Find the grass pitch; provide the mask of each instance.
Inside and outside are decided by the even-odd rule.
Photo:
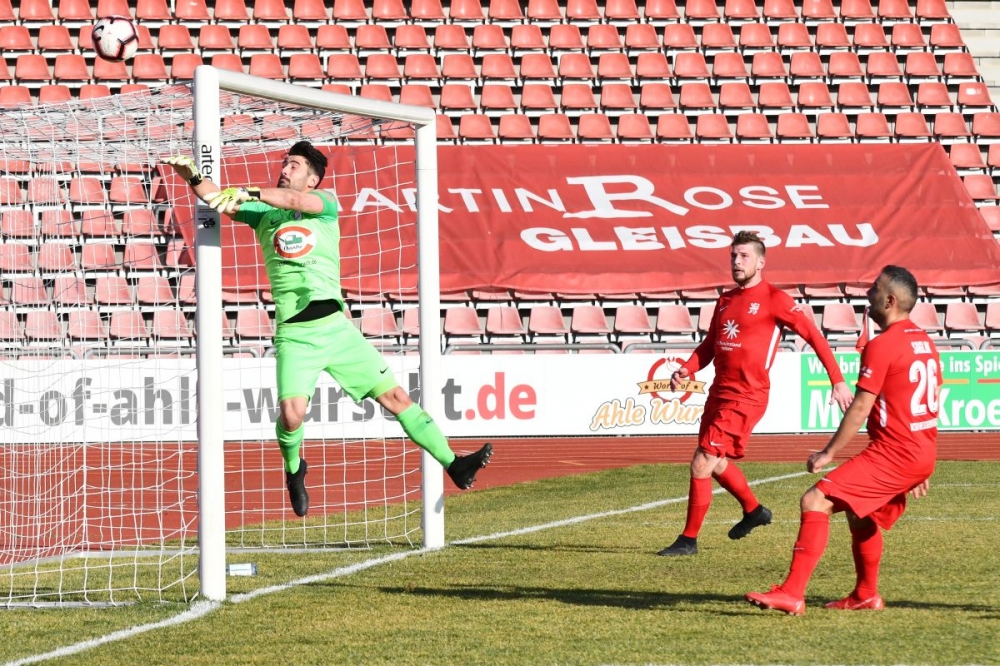
[[[54,659],[51,663],[126,666],[160,664],[948,664],[1000,664],[1000,558],[997,554],[996,518],[1000,505],[995,489],[1000,463],[940,463],[928,498],[911,502],[907,514],[886,537],[880,589],[888,607],[882,612],[835,612],[822,605],[851,591],[854,581],[848,529],[842,515],[832,521],[830,543],[807,592],[807,615],[797,618],[759,610],[742,601],[743,594],[782,582],[798,527],[798,497],[817,477],[805,475],[755,486],[759,498],[775,512],[775,522],[734,543],[725,534],[741,513],[729,495],[716,495],[699,543],[699,556],[663,559],[654,554],[675,538],[683,526],[688,473],[685,465],[643,466],[467,493],[447,500],[448,539],[468,542],[421,555],[393,546],[358,552],[242,555],[230,559],[257,562],[259,576],[229,579],[231,602],[193,619],[192,606],[146,603],[122,608],[0,611],[0,661],[30,663],[39,655],[178,616],[189,621],[141,633]],[[750,481],[801,471],[802,465],[743,464]],[[400,558],[341,576],[331,571],[392,555]],[[524,529],[599,513],[608,515],[530,531]],[[310,576],[313,582],[269,590]],[[622,511],[657,501],[654,508]]]

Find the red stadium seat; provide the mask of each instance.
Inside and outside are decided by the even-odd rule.
[[[810,51],[794,51],[791,56],[789,67],[789,74],[792,84],[797,85],[807,80],[820,81],[825,80],[829,70],[823,64],[818,53]],[[840,55],[841,51],[831,55],[829,75],[835,82],[843,75],[838,71],[834,71],[835,62],[833,56]],[[861,77],[859,63],[854,76]],[[838,59],[837,66],[839,67],[839,61]]]
[[[88,292],[86,283],[83,278],[73,275],[56,275],[54,281],[52,292],[52,301],[58,306],[76,306],[91,305],[94,301]]]
[[[692,53],[684,52],[679,54],[675,57],[673,68],[674,76],[679,79],[697,80],[698,79],[707,80],[712,78],[704,55],[700,53]]]
[[[637,23],[628,25],[625,33],[624,44],[626,51],[630,57],[636,55],[642,51],[657,51],[660,47],[660,42],[654,26],[647,23]]]
[[[48,310],[32,310],[27,313],[25,322],[24,335],[28,343],[52,343],[61,341],[64,337],[63,326],[56,312]]]
[[[112,276],[101,276],[97,278],[94,294],[94,301],[99,306],[119,306],[130,305],[134,302],[131,290],[127,281],[123,276],[114,275]]]
[[[358,57],[354,54],[345,54],[335,53],[328,56],[326,71],[326,75],[332,82],[353,82],[360,83],[364,77]]]
[[[890,46],[898,53],[909,53],[923,50],[927,48],[927,43],[919,26],[915,24],[905,23],[898,23],[892,27],[890,38]]]
[[[522,342],[527,333],[517,308],[509,305],[500,305],[487,310],[485,330],[490,342],[494,342],[498,338],[512,338]]]
[[[461,116],[459,123],[458,138],[463,143],[495,143],[496,137],[496,133],[493,127],[491,118],[489,116],[476,114],[466,114]]]
[[[962,114],[951,112],[938,113],[934,118],[934,135],[940,141],[949,142],[959,139],[965,139],[973,136],[966,123]]]
[[[852,41],[855,48],[859,54],[866,55],[879,50],[886,50],[890,48],[890,43],[882,25],[875,23],[861,23],[855,27]]]
[[[777,47],[783,52],[787,52],[812,49],[813,41],[806,26],[801,23],[783,23],[778,27],[777,40]]]
[[[793,0],[764,0],[762,12],[762,16],[767,23],[772,23],[788,21],[797,21],[799,17],[794,4]]]
[[[830,92],[826,84],[822,82],[811,81],[801,83],[799,90],[798,97],[798,106],[800,110],[805,112],[830,111],[833,109],[834,105]]]
[[[517,104],[510,86],[503,84],[486,84],[480,90],[480,104],[482,111],[488,114],[502,114],[510,112],[514,112],[517,108]]]
[[[678,304],[661,305],[657,311],[655,331],[660,341],[670,342],[668,341],[692,340],[697,330],[691,316],[690,311],[687,306]],[[708,306],[714,310],[714,303]],[[706,318],[711,320],[711,314]]]
[[[853,140],[855,135],[845,114],[841,113],[824,113],[817,116],[816,127],[816,134],[818,139],[822,142],[841,142]]]
[[[472,48],[469,38],[464,27],[460,25],[450,24],[445,24],[437,27],[434,31],[433,45],[434,49],[439,56],[455,52],[468,54]]]
[[[295,0],[292,9],[292,18],[296,23],[314,25],[324,24],[330,20],[330,13],[327,9],[323,0]]]
[[[696,113],[716,109],[716,102],[710,86],[707,82],[690,82],[682,85],[680,91],[679,102],[680,108],[687,113],[692,112]]]
[[[158,53],[150,53],[146,54],[137,54],[133,60],[132,76],[137,81],[165,81],[170,78],[165,61],[162,55]]]
[[[747,110],[753,110],[756,104],[748,84],[744,82],[737,83],[726,83],[721,86],[718,99],[718,105],[724,113],[737,113]]]
[[[681,51],[696,51],[700,46],[693,27],[689,24],[685,23],[672,24],[665,25],[663,31],[662,43],[664,51],[671,55]]]
[[[29,106],[33,104],[31,89],[25,86],[13,85],[0,87],[0,108],[13,109],[25,105]]]
[[[967,175],[970,171],[978,173],[984,173],[987,167],[987,164],[983,157],[977,144],[963,142],[951,144],[949,151],[949,158],[960,174],[964,171]]]
[[[461,339],[474,342],[482,342],[485,332],[475,308],[462,306],[448,308],[445,312],[443,327],[443,331],[447,342],[451,343]]]
[[[391,342],[398,343],[402,333],[396,320],[395,314],[390,308],[383,306],[365,308],[361,312],[359,327],[363,335],[368,338],[378,339],[383,342]]]
[[[865,142],[881,142],[890,140],[893,136],[886,117],[883,113],[861,113],[857,115],[855,134],[860,141]]]
[[[612,330],[607,321],[603,308],[598,306],[581,304],[573,307],[570,323],[570,330],[575,342],[594,341],[609,342]]]
[[[149,331],[142,313],[136,310],[115,310],[111,312],[108,334],[111,342],[116,345],[123,344],[146,344],[150,336]]]
[[[620,115],[618,119],[617,136],[621,143],[639,142],[651,142],[656,138],[647,116],[642,114],[634,113]]]
[[[971,174],[963,177],[963,181],[967,190],[974,201],[980,202],[989,201],[995,201],[999,199],[996,189],[990,176],[981,174]]]
[[[679,21],[680,17],[676,4],[676,0],[646,0],[644,10],[644,16],[646,21],[654,25],[662,25],[665,23]]]
[[[745,63],[743,55],[737,52],[723,52],[716,55],[712,67],[712,72],[714,80],[717,84],[725,82],[742,81],[749,79],[750,75]]]
[[[64,242],[52,241],[43,243],[39,248],[37,259],[38,269],[43,272],[56,273],[73,271],[78,268],[76,256],[71,245]]]
[[[44,54],[55,52],[72,52],[76,48],[71,38],[69,30],[66,25],[48,25],[40,27],[37,40],[38,50]]]
[[[781,113],[777,118],[776,136],[779,142],[810,142],[814,137],[813,132],[808,119],[804,114],[798,113]]]
[[[616,115],[625,112],[634,112],[638,110],[638,107],[630,85],[623,83],[610,83],[602,86],[601,93],[600,107],[603,112],[610,115]]]
[[[97,274],[112,272],[121,267],[121,263],[116,256],[114,244],[106,243],[84,243],[82,247],[80,265],[87,278]]]
[[[373,53],[382,53],[391,50],[391,44],[386,27],[382,24],[359,25],[355,31],[355,48],[359,55],[363,57]]]
[[[22,209],[12,209],[8,210],[3,210],[0,214],[0,236],[8,238],[21,239],[36,239],[35,219],[31,211]]]
[[[795,105],[792,99],[790,90],[787,84],[782,81],[771,81],[760,84],[758,98],[758,104],[765,113],[780,113],[784,111],[790,111],[794,109]]]
[[[903,110],[910,110],[914,109],[914,102],[910,95],[907,85],[901,82],[887,82],[879,84],[877,98],[877,104],[880,110],[884,112],[894,113]]]
[[[541,113],[554,112],[558,110],[558,104],[552,87],[546,83],[528,83],[523,86],[521,98],[521,106],[525,113],[529,115],[537,115]]]
[[[440,109],[446,113],[450,112],[457,115],[461,115],[469,112],[473,113],[477,110],[478,106],[470,86],[463,84],[446,84],[441,88],[440,99]]]
[[[604,7],[604,17],[609,23],[622,24],[641,21],[641,16],[635,0],[607,0],[603,3]]]
[[[659,141],[669,143],[692,143],[695,139],[686,115],[682,114],[672,114],[666,113],[660,115],[657,119],[656,136]]]
[[[666,56],[662,53],[657,52],[641,53],[638,55],[635,69],[635,77],[641,85],[651,81],[656,82],[669,81],[672,77],[671,70],[668,64]]]
[[[609,118],[604,113],[584,113],[579,116],[578,122],[577,135],[581,141],[592,142],[612,142],[615,137]]]
[[[180,80],[193,79],[195,69],[203,63],[202,56],[196,53],[181,53],[174,56],[171,65],[171,77]]]
[[[695,135],[698,140],[702,142],[723,142],[728,143],[733,141],[734,136],[724,115],[713,113],[698,115],[696,123]]]
[[[985,329],[984,323],[980,317],[977,306],[972,302],[949,302],[946,306],[944,321],[944,326],[949,334],[982,334]]]
[[[893,83],[898,83],[902,82],[904,74],[900,66],[895,53],[878,51],[870,54],[866,64],[866,75],[870,84]]]
[[[244,63],[239,55],[234,53],[218,53],[213,55],[210,62],[213,67],[239,73],[245,73]]]
[[[534,305],[529,311],[527,327],[527,332],[534,341],[543,337],[548,338],[555,336],[558,341],[566,343],[570,331],[564,319],[562,311],[559,307],[551,305]]]
[[[956,51],[963,51],[967,48],[963,38],[957,25],[952,23],[940,23],[932,26],[929,38],[929,43],[933,50],[940,52],[947,50]]]
[[[563,142],[575,140],[575,135],[568,117],[564,114],[556,113],[550,113],[539,116],[537,135],[541,141]]]
[[[431,45],[428,36],[424,27],[420,25],[398,25],[393,38],[393,46],[398,57],[413,52],[425,53],[429,54],[431,51]],[[457,26],[460,30],[462,26]]]
[[[989,111],[993,110],[994,106],[990,96],[989,89],[986,83],[981,81],[974,81],[961,83],[958,87],[958,91],[956,100],[959,110],[964,113],[974,113],[980,111]]]
[[[516,82],[519,78],[512,59],[508,54],[491,53],[483,56],[480,73],[484,82],[489,81],[509,81]],[[449,60],[462,57],[457,55],[449,55],[444,58],[443,71],[447,69]],[[469,73],[475,77],[475,66],[469,57]],[[455,78],[450,76],[445,71],[445,76],[449,78]]]
[[[946,78],[947,83],[956,83],[968,81],[977,81],[979,78],[979,70],[973,57],[970,53],[964,52],[953,52],[945,54],[942,68],[942,72]]]
[[[29,182],[27,190],[26,202],[32,204],[61,204],[66,202],[66,194],[59,181],[53,178],[42,176],[36,176]]]
[[[20,84],[36,84],[42,82],[50,82],[53,78],[53,72],[51,72],[44,56],[36,54],[22,54],[17,56],[14,71],[14,76]],[[65,59],[70,58],[83,62],[82,56],[71,54],[63,54],[56,57],[57,66],[61,58]],[[90,80],[90,74],[84,62],[84,70],[86,74],[84,78],[75,80]]]
[[[320,25],[317,30],[315,44],[320,56],[325,57],[333,53],[346,53],[351,52],[353,48],[347,28],[341,24],[336,24],[332,25]]]
[[[701,48],[707,56],[711,56],[721,51],[735,51],[737,47],[735,36],[729,23],[709,23],[701,28]]]
[[[36,50],[37,45],[30,32],[27,26],[18,24],[19,25],[5,25],[0,28],[0,47],[4,52],[11,53],[19,52],[32,53]]]
[[[770,143],[774,137],[771,131],[767,117],[761,114],[747,113],[737,116],[737,121],[735,135],[738,141],[743,142],[752,142],[754,141]]]
[[[588,55],[577,53],[564,53],[559,59],[557,72],[564,85],[568,82],[594,82],[596,77]],[[533,76],[530,78],[548,78],[543,66],[539,76]],[[528,78],[524,72],[524,65],[522,60],[521,78]],[[600,59],[605,59],[610,54],[601,54]],[[524,58],[532,57],[531,53]],[[631,78],[631,72],[628,77]]]
[[[218,23],[237,24],[248,23],[251,19],[245,0],[215,0],[213,3],[214,15],[214,20]],[[255,4],[260,3],[267,3],[269,0],[256,0]]]
[[[837,336],[860,333],[861,327],[856,313],[852,304],[835,302],[823,304],[820,326],[825,334]]]
[[[540,26],[536,24],[516,25],[512,28],[509,46],[515,56],[522,56],[527,53],[546,53],[548,48]],[[502,47],[501,42],[495,39],[487,46],[491,47],[483,50],[496,51],[504,51],[507,47]],[[549,42],[552,46],[553,51],[563,50],[560,46],[557,36],[549,33]],[[579,29],[575,26],[562,26],[573,28],[573,34],[579,37]],[[506,45],[506,37],[501,41]],[[560,26],[552,26],[553,30]],[[501,35],[504,33],[501,28]]]
[[[930,130],[923,114],[909,112],[897,114],[895,120],[895,133],[897,140],[901,142],[908,141],[925,141],[933,138],[933,134]]]
[[[916,100],[917,105],[923,113],[936,113],[952,111],[954,106],[946,84],[939,82],[923,82],[918,85]]]
[[[293,53],[289,56],[288,65],[288,77],[291,82],[306,81],[321,81],[325,78],[321,60],[317,54],[312,52],[304,52],[302,53]]]
[[[639,107],[644,113],[656,115],[663,111],[669,111],[675,109],[677,106],[673,96],[671,86],[666,83],[648,83],[641,87],[639,102]]]
[[[444,23],[447,18],[444,13],[441,0],[413,0],[410,5],[410,14],[411,20],[415,23],[426,24]]]
[[[10,302],[15,305],[22,306],[46,306],[51,304],[51,300],[47,291],[44,281],[39,277],[16,277],[11,283],[10,298]]]
[[[568,83],[563,85],[561,99],[561,104],[563,112],[571,115],[578,114],[583,111],[596,111],[598,107],[597,101],[591,86],[587,84],[577,83]]]
[[[815,41],[815,45],[819,50],[821,54],[826,54],[836,50],[846,50],[852,48],[852,43],[844,25],[840,23],[820,23],[817,27]]]
[[[741,26],[738,44],[740,49],[745,53],[751,53],[763,51],[773,52],[776,47],[776,43],[769,26],[763,23],[748,23]]]
[[[83,341],[103,341],[109,338],[108,326],[97,311],[76,309],[69,312],[67,332],[70,342]]]
[[[921,328],[927,333],[931,335],[938,335],[944,333],[944,327],[939,318],[936,308],[932,303],[924,301],[918,301],[914,306],[909,315],[910,320]]]
[[[756,7],[754,0],[726,0],[723,12],[723,16],[731,22],[738,24],[744,21],[756,21],[759,17],[759,13]]]
[[[1000,139],[1000,113],[994,113],[982,112],[974,114],[972,125],[972,134],[976,137],[976,141],[993,140]]]
[[[93,177],[78,177],[70,179],[69,192],[69,203],[79,205],[103,205],[107,203],[107,198],[103,183],[99,178]]]
[[[269,28],[263,24],[246,24],[240,26],[237,35],[237,44],[241,57],[245,58],[258,53],[264,53],[270,55],[274,55],[275,44]]]
[[[527,7],[525,13],[529,22],[548,25],[560,22],[564,19],[558,0],[528,0]]]
[[[126,269],[131,272],[161,272],[164,268],[160,258],[159,251],[157,244],[146,242],[127,242],[124,249],[124,255],[123,264]]]
[[[47,24],[53,24],[57,22],[51,4],[48,0],[22,0],[19,4],[18,17],[22,24],[26,24],[38,22],[43,22]]]
[[[566,0],[565,12],[567,21],[585,24],[596,23],[602,19],[597,0]]]
[[[22,273],[33,272],[35,269],[35,258],[27,244],[19,243],[5,243],[0,246],[0,272],[7,273]]]
[[[411,53],[405,56],[403,68],[403,78],[408,83],[422,83],[430,85],[439,85],[443,74],[438,68],[436,59],[432,55],[425,53]]]
[[[499,125],[497,135],[502,143],[511,142],[521,142],[526,141],[533,142],[536,136],[530,120],[527,116],[506,113],[500,116]]]
[[[174,7],[174,12],[171,18],[175,18],[184,23],[204,21],[211,21],[212,19],[207,7],[206,0],[177,0],[173,3]],[[137,17],[139,12],[137,7]]]
[[[586,46],[591,53],[605,51],[615,51],[622,52],[624,48],[621,36],[616,26],[609,24],[599,24],[589,27],[588,32]]]
[[[838,108],[843,112],[854,113],[861,111],[874,111],[875,105],[870,93],[868,86],[864,83],[855,81],[851,81],[840,84],[838,92],[837,101]]]

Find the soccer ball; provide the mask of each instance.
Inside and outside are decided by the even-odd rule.
[[[118,62],[126,60],[134,56],[138,48],[138,35],[136,27],[132,20],[126,17],[116,16],[108,16],[98,20],[92,30],[93,43],[96,54],[101,58],[108,61]]]

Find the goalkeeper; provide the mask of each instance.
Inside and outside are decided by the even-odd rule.
[[[456,456],[436,423],[400,386],[380,353],[343,314],[344,306],[340,283],[338,204],[334,194],[317,188],[324,178],[328,162],[326,156],[306,140],[294,144],[285,156],[275,188],[220,188],[201,174],[190,156],[175,156],[165,160],[192,188],[195,194],[212,208],[252,227],[260,244],[276,308],[276,371],[280,415],[275,429],[283,458],[290,501],[296,516],[305,516],[310,505],[305,483],[307,464],[300,456],[306,410],[321,371],[326,370],[355,402],[370,397],[396,417],[409,438],[431,454],[446,470],[458,488],[471,488],[477,472],[488,463],[493,449],[489,443],[469,456]]]

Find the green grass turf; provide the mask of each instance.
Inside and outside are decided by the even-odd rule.
[[[806,616],[797,618],[755,609],[741,599],[748,590],[764,590],[783,579],[798,528],[798,497],[818,477],[804,476],[756,486],[757,496],[775,512],[774,523],[735,543],[725,534],[741,513],[732,497],[717,495],[699,542],[702,553],[690,558],[660,558],[654,554],[673,540],[683,525],[685,503],[680,502],[517,535],[457,545],[224,606],[194,621],[145,633],[55,661],[67,664],[425,664],[1000,664],[1000,561],[995,528],[1000,502],[994,490],[1000,463],[940,463],[927,498],[911,502],[907,514],[885,538],[881,591],[888,608],[880,613],[829,612],[822,605],[849,592],[854,582],[848,531],[842,516],[833,517],[829,547],[808,588]],[[474,492],[447,500],[448,539],[452,542],[686,495],[687,466],[664,465],[629,468]],[[27,657],[184,612],[186,605],[148,603],[121,608],[3,611],[0,615],[0,662]],[[407,550],[387,545],[370,551],[294,554],[264,553],[230,558],[258,563],[259,576],[228,579],[231,596]],[[750,481],[800,471],[802,465],[745,464]]]

